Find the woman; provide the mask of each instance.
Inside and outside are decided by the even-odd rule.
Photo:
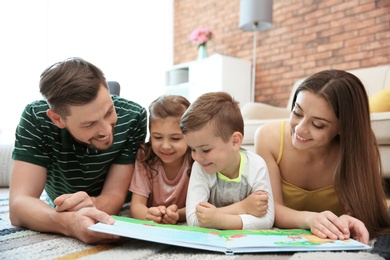
[[[275,226],[281,228],[310,228],[312,233],[322,238],[345,239],[350,237],[367,244],[369,239],[384,233],[390,233],[390,219],[388,215],[382,175],[381,161],[375,137],[371,127],[368,97],[362,82],[355,75],[339,70],[326,70],[315,74],[305,80],[297,89],[293,101],[289,123],[277,122],[266,124],[259,128],[255,135],[255,149],[265,160],[269,169],[275,202]]]

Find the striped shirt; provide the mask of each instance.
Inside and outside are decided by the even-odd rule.
[[[146,109],[136,103],[117,96],[112,96],[113,103],[118,117],[114,130],[114,140],[111,148],[104,151],[97,150],[80,143],[75,140],[66,128],[62,129],[57,127],[45,113],[50,108],[45,100],[36,101],[26,106],[16,131],[15,148],[13,152],[13,159],[23,161],[44,167],[47,171],[47,177],[45,189],[49,197],[53,200],[60,195],[80,191],[85,191],[91,196],[96,196],[100,194],[106,177],[111,164],[134,164],[139,144],[144,142],[146,134],[147,114]]]

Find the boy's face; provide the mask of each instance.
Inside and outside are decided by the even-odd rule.
[[[218,172],[220,172],[229,178],[234,178],[238,176],[238,172],[240,160],[239,150],[240,150],[241,141],[238,143],[235,137],[236,133],[232,135],[232,136],[226,144],[222,138],[216,136],[214,128],[210,123],[196,131],[191,131],[185,134],[185,138],[187,143],[191,149],[193,159],[201,165],[208,174],[212,174]]]
[[[81,106],[70,106],[70,115],[65,118],[63,118],[56,114],[54,114],[54,121],[51,116],[53,122],[60,128],[66,128],[75,139],[80,142],[99,150],[105,150],[111,147],[113,143],[114,126],[115,126],[117,119],[117,114],[108,90],[102,86],[99,91],[96,99],[89,103]]]

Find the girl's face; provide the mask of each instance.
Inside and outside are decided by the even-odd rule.
[[[339,121],[334,113],[334,112],[328,101],[323,96],[317,96],[311,92],[305,90],[299,92],[293,109],[290,115],[290,123],[292,131],[292,143],[295,148],[301,150],[325,146],[332,142],[339,132]]]
[[[155,154],[159,157],[164,164],[168,164],[177,162],[178,160],[182,160],[186,152],[188,147],[183,135],[179,127],[179,122],[180,118],[174,117],[169,117],[164,119],[159,118],[155,118],[151,121],[150,126],[150,137],[152,149]]]

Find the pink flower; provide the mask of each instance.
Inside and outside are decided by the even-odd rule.
[[[205,44],[206,42],[214,37],[214,34],[210,29],[206,28],[198,28],[192,32],[190,36],[190,40],[194,43],[200,45]]]

